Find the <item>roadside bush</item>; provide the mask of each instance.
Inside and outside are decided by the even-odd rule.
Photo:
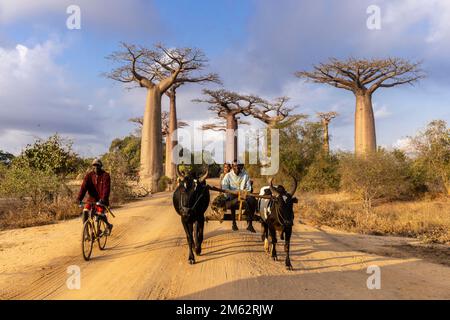
[[[431,193],[443,193],[450,196],[450,130],[447,126],[446,122],[442,120],[434,120],[428,124],[427,128],[423,131],[418,133],[415,137],[410,138],[410,143],[414,150],[415,157],[413,167],[417,177],[419,177],[423,186]]]
[[[57,134],[56,134],[45,140],[38,139],[31,145],[27,145],[25,149],[22,152],[20,156],[14,159],[13,163],[22,167],[27,167],[42,172],[48,173],[50,172],[59,176],[64,177],[71,173],[76,172],[80,161],[77,155],[72,150],[72,142],[69,140],[65,140]]]
[[[40,212],[45,202],[53,201],[64,189],[63,180],[52,172],[36,170],[27,166],[20,166],[14,163],[11,168],[7,170],[0,186],[0,194],[4,197],[17,198],[21,200],[31,199],[31,201]]]
[[[163,176],[159,179],[158,184],[158,191],[165,191],[167,190],[170,183],[171,183],[171,179],[170,178],[166,176]]]
[[[363,201],[364,207],[367,212],[371,209],[373,200],[378,199],[394,200],[411,196],[413,186],[408,177],[409,169],[407,162],[400,160],[394,153],[381,150],[378,152],[361,157],[357,157],[352,154],[342,154],[340,160],[339,172],[341,177],[341,189],[355,195],[358,199]]]
[[[109,153],[119,153],[126,161],[126,165],[125,172],[128,177],[133,180],[136,180],[139,171],[140,165],[140,158],[141,138],[134,135],[130,135],[123,138],[117,138],[112,141],[109,149]]]
[[[3,198],[2,205],[0,212],[0,228],[26,227],[50,223],[60,220],[78,216],[80,211],[74,203],[73,195],[70,189],[65,185],[64,181],[61,177],[50,171],[46,172],[13,163],[10,168],[4,171],[2,180],[0,178],[0,198]]]
[[[329,155],[321,153],[318,156],[312,164],[307,168],[305,177],[301,180],[300,185],[300,190],[309,192],[314,191],[319,192],[332,191],[336,191],[339,189],[340,181],[339,169],[339,165],[337,157],[333,155]]]
[[[111,189],[110,202],[116,204],[120,204],[125,202],[135,197],[132,188],[128,183],[130,179],[128,169],[129,169],[127,160],[124,155],[118,152],[110,152],[105,154],[102,159],[105,171],[109,172],[111,179]]]

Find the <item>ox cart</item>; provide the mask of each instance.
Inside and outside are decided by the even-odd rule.
[[[236,213],[236,221],[248,221],[247,216],[244,211],[243,204],[247,197],[253,197],[257,199],[272,199],[271,195],[263,195],[247,192],[249,191],[235,191],[222,189],[214,186],[208,185],[209,189],[213,191],[220,192],[219,196],[212,200],[211,205],[205,215],[205,221],[218,221],[221,223],[224,221],[232,221],[232,216],[230,212],[225,208],[226,194],[237,196],[239,207]],[[253,217],[252,221],[258,221],[262,220],[257,209]]]

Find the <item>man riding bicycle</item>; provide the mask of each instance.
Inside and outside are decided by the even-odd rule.
[[[110,176],[107,172],[103,170],[103,166],[101,160],[95,158],[92,163],[93,170],[85,176],[78,195],[77,200],[81,205],[87,191],[89,195],[87,202],[84,206],[83,213],[83,224],[87,219],[88,212],[92,209],[92,203],[98,203],[100,204],[95,206],[96,212],[101,219],[105,221],[107,228],[105,231],[108,236],[112,232],[113,225],[109,223],[104,207],[109,205],[110,185]]]

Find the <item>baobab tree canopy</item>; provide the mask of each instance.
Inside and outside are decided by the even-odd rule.
[[[219,118],[226,118],[232,115],[242,114],[246,116],[252,115],[250,114],[255,105],[259,103],[264,103],[263,99],[257,96],[251,95],[245,95],[239,94],[235,92],[223,89],[215,90],[204,89],[203,94],[209,97],[202,99],[194,99],[193,102],[205,103],[210,104],[209,110],[215,112]]]
[[[357,93],[364,91],[371,93],[375,92],[379,88],[386,88],[408,83],[411,84],[425,76],[420,68],[421,62],[410,62],[404,59],[398,58],[376,59],[359,59],[351,58],[342,61],[331,57],[330,62],[317,64],[312,72],[303,71],[297,72],[296,75],[301,78],[305,78],[317,83],[325,83],[344,89]]]
[[[192,48],[181,48],[169,49],[160,44],[155,45],[154,50],[143,47],[125,43],[121,43],[123,50],[112,53],[107,58],[121,65],[105,75],[114,80],[126,83],[136,82],[142,87],[152,87],[158,84],[160,89],[163,93],[173,85],[178,83],[207,81],[209,80],[218,81],[218,75],[213,73],[205,75],[195,75],[194,73],[204,69],[208,60],[200,49]]]
[[[356,98],[355,123],[355,150],[357,154],[365,154],[376,151],[376,137],[375,124],[372,103],[372,94],[379,88],[387,88],[405,84],[412,84],[425,76],[423,72],[420,68],[421,62],[411,62],[407,60],[399,58],[375,59],[360,59],[350,58],[346,60],[340,60],[333,58],[326,63],[321,63],[313,67],[314,71],[301,71],[296,73],[296,76],[302,78],[318,83],[324,83],[353,92]]]
[[[256,118],[263,122],[270,128],[281,128],[286,127],[294,123],[299,120],[308,117],[303,114],[292,114],[292,111],[296,109],[297,106],[287,107],[286,104],[289,100],[289,97],[284,96],[276,98],[274,102],[263,101],[259,103],[257,107],[252,110],[252,115]]]
[[[241,114],[245,116],[248,116],[252,114],[252,109],[259,103],[264,103],[264,100],[257,96],[253,95],[245,95],[223,89],[215,90],[204,89],[203,94],[208,97],[201,99],[194,99],[193,102],[206,103],[210,105],[208,109],[216,113],[218,118],[225,119],[227,132],[226,135],[226,161],[230,162],[237,158],[237,137],[234,132],[238,129],[238,124],[237,115]]]

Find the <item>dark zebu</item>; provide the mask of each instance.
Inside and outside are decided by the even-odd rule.
[[[263,199],[259,200],[258,206],[258,210],[261,216],[261,221],[263,228],[263,232],[262,237],[264,241],[264,246],[267,253],[271,252],[272,259],[277,260],[276,245],[277,242],[276,231],[280,231],[282,241],[284,236],[285,244],[284,248],[286,253],[285,265],[288,270],[293,270],[290,260],[290,242],[292,231],[294,218],[293,205],[298,200],[293,196],[297,187],[297,180],[293,177],[294,181],[294,185],[291,192],[287,192],[284,187],[280,185],[275,187],[273,185],[273,179],[271,179],[269,187],[261,188],[261,194],[272,195],[272,200]],[[269,248],[269,243],[268,238],[269,232],[271,237],[271,248]]]
[[[177,174],[179,178],[179,183],[173,194],[173,204],[176,211],[181,217],[181,221],[183,225],[186,234],[189,250],[189,263],[194,265],[195,261],[193,250],[195,249],[196,255],[200,255],[204,229],[205,217],[205,213],[209,205],[210,198],[209,189],[206,183],[206,178],[208,174],[208,169],[201,177],[197,177],[191,173],[187,174],[181,173],[177,166]]]

